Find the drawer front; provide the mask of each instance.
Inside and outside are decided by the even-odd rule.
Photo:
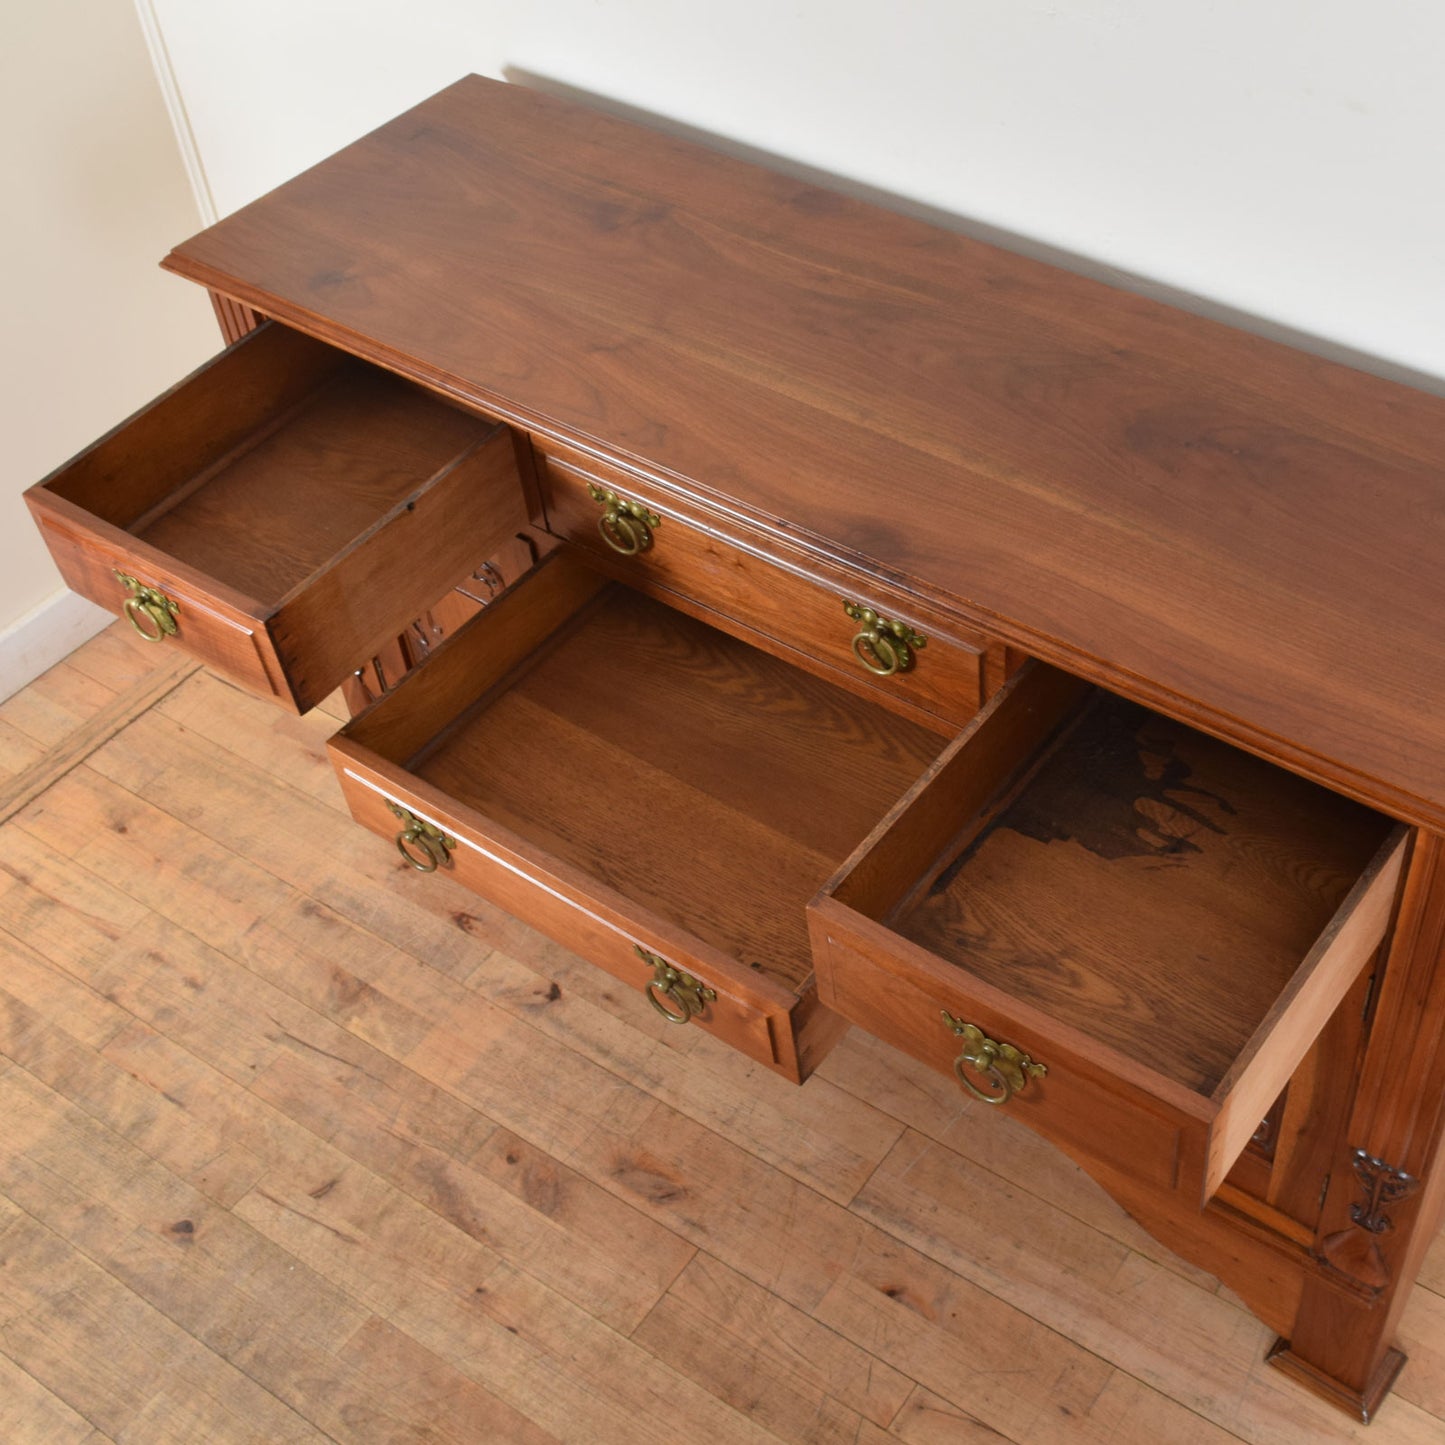
[[[478,828],[473,818],[465,825],[434,799],[421,797],[348,755],[342,739],[332,743],[333,758],[349,809],[357,821],[395,846],[409,825],[393,812],[392,803],[439,829],[453,843],[439,871],[588,959],[642,994],[636,1005],[709,1033],[758,1062],[797,1080],[800,1074],[800,1050],[793,1036],[793,1011],[803,1020],[812,1013],[811,999],[800,999],[796,1009],[767,1005],[739,991],[713,960],[696,957],[673,936],[665,939],[619,915],[609,900],[587,896],[574,878],[558,877],[545,862]],[[685,981],[663,981],[656,966],[639,949],[681,972],[711,995],[697,997]],[[412,855],[429,862],[424,852],[413,845]]]
[[[827,579],[782,565],[636,487],[636,480],[553,444],[541,445],[539,475],[549,529],[606,560],[613,575],[644,588],[686,599],[707,609],[708,619],[751,641],[763,640],[828,669],[827,676],[959,726],[977,711],[985,692],[986,642],[955,629],[948,634],[884,588],[861,579]],[[899,639],[885,629],[876,645],[853,641],[868,630],[869,623],[848,615],[845,602],[863,608],[925,640],[921,646],[909,646],[910,664],[889,675],[878,675],[860,660],[860,651],[878,668],[903,653]],[[591,487],[636,506],[641,512],[601,527],[609,504],[595,500]]]
[[[137,633],[166,646],[179,647],[248,690],[266,697],[286,697],[284,679],[263,624],[241,607],[210,597],[192,581],[99,535],[88,519],[38,507],[31,499],[41,533],[64,580],[72,590],[112,612],[128,617]],[[158,631],[152,617],[138,604],[126,612],[132,591],[121,579],[123,575],[161,594],[174,605],[172,636]]]
[[[997,1098],[998,1090],[986,1075],[964,1063],[961,1080],[955,1066],[965,1044],[942,1016],[976,1026],[987,1038],[1020,1051],[1047,1072],[1026,1075],[1022,1088],[998,1106],[1084,1164],[1095,1161],[1170,1194],[1200,1168],[1208,1130],[1203,1122],[1172,1113],[1162,1103],[1126,1089],[1073,1056],[1054,1039],[1037,1033],[961,988],[940,987],[933,979],[912,972],[902,959],[881,956],[865,937],[848,937],[845,921],[828,917],[827,909],[815,910],[811,919],[821,1001],[846,1019],[960,1083]]]
[[[106,609],[126,615],[148,641],[189,651],[245,687],[303,711],[315,704],[423,611],[447,585],[465,576],[530,521],[513,434],[300,334],[271,325],[249,335],[27,493],[27,500],[68,584]]]

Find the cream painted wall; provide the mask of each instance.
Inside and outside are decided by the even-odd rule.
[[[7,7],[0,57],[0,172],[6,177],[8,216],[0,235],[0,273],[5,276],[0,374],[0,569],[7,581],[0,607],[0,698],[62,656],[106,617],[67,595],[19,497],[28,486],[213,352],[220,342],[205,293],[159,272],[155,265],[173,241],[197,228],[198,216],[136,14],[114,0],[45,0],[44,4]]]
[[[1136,278],[1132,284],[1198,300],[1200,308],[1371,359],[1376,369],[1445,380],[1445,91],[1438,74],[1445,43],[1445,5],[1427,0],[1200,0],[1188,5],[1142,0],[737,0],[707,5],[676,0],[253,0],[150,0],[163,30],[217,206],[225,213],[469,69],[500,76],[505,68],[566,83],[943,210],[983,233],[1003,232]]]

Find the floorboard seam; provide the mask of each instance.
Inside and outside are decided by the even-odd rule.
[[[145,712],[156,705],[202,667],[186,655],[178,654],[120,693],[9,784],[0,789],[0,824],[3,824]]]

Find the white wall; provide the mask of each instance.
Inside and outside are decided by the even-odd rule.
[[[0,352],[0,540],[0,699],[43,669],[105,621],[105,615],[67,594],[19,498],[28,486],[216,349],[219,338],[205,294],[157,271],[156,264],[172,242],[196,228],[198,216],[135,12],[113,0],[47,0],[42,4],[7,6],[0,57],[0,171],[6,183],[6,224],[0,228],[0,272],[6,279]]]
[[[546,76],[945,210],[981,229],[995,228],[1202,299],[1219,315],[1234,311],[1375,359],[1377,368],[1445,377],[1445,4],[1425,0],[981,0],[729,0],[725,5],[656,0],[153,0],[219,210],[225,213],[468,70]]]

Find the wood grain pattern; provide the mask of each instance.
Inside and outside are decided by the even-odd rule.
[[[732,544],[810,575],[855,569],[922,614],[995,639],[977,658],[992,692],[1024,649],[1115,688],[1135,718],[1095,734],[1087,711],[1006,786],[877,918],[819,899],[811,937],[862,1017],[940,1067],[939,1036],[907,1037],[914,1005],[951,1006],[1051,1063],[1018,1112],[1082,1159],[1141,1219],[1240,1286],[1266,1319],[1298,1306],[1276,1364],[1370,1415],[1403,1363],[1391,1334],[1444,1202],[1439,836],[1373,836],[1316,783],[1428,828],[1445,820],[1445,776],[1433,721],[1445,671],[1439,405],[558,101],[466,81],[194,242],[171,265],[211,285],[230,332],[271,310],[361,359],[264,329],[31,495],[66,576],[116,604],[112,568],[179,585],[190,640],[250,686],[307,707],[396,634],[523,519],[540,515],[525,433],[635,477],[660,510],[719,519]],[[725,979],[707,1027],[790,1079],[806,1074],[841,1030],[812,992],[795,908],[887,778],[874,722],[730,659],[632,627],[613,629],[636,665],[548,669],[614,609],[604,590],[510,680],[409,756],[416,800],[486,862],[485,895],[521,911],[635,985],[634,931]],[[331,914],[297,905],[292,840],[225,815],[256,793],[241,767],[174,805],[209,838],[240,836],[251,877],[215,893],[202,942],[128,856],[104,885],[75,888],[59,863],[64,829],[12,869],[6,894],[25,921],[0,1090],[19,1124],[15,1208],[81,1252],[111,1250],[138,1227],[124,1211],[169,1183],[88,1129],[94,1108],[131,1147],[157,1133],[132,1084],[39,1021],[45,959],[240,1084],[311,1034],[301,1006],[460,1099],[511,1084],[528,1056],[516,1006],[473,1007],[458,976],[420,977],[397,942],[374,945]],[[751,1439],[760,1427],[716,1409],[747,1375],[741,1360],[671,1372],[552,1290],[453,1224],[408,1271],[400,1245],[428,1216],[349,1165],[313,1188],[310,1162],[213,1142],[209,1126],[157,1149],[255,1257],[236,1220],[372,1312],[347,1337],[376,1359],[360,1409],[395,1393],[409,1431],[435,1386],[443,1436],[469,1417],[500,1438],[541,1439],[573,1418],[536,1394],[536,1356],[567,1342],[600,1439],[672,1395],[686,1436]],[[1043,1256],[996,1281],[994,1260],[1035,1232],[1026,1209],[981,1240],[945,1155],[904,1135],[854,1196],[829,1188],[829,1211],[712,1144],[708,1110],[654,1111],[666,1129],[619,1151],[604,1098],[558,1134],[629,1206],[808,1309],[866,1240],[857,1222],[893,1208],[892,1172],[944,1200],[933,1212],[968,1244],[973,1276],[1020,1308],[1058,1287]],[[412,448],[371,399],[310,435],[330,383],[407,395],[396,372],[464,405],[407,394],[457,426],[476,409],[518,425],[446,455],[432,479],[458,481],[474,457],[512,455],[431,514],[435,549],[417,527],[365,523],[355,543],[317,534],[337,569],[322,576],[283,512],[290,465],[395,520],[420,510],[368,469]],[[51,794],[83,809],[92,773],[116,819],[116,792],[166,791],[182,703],[141,711],[20,813],[41,826]],[[224,1369],[144,1399],[117,1396],[123,1433],[215,1433],[192,1389],[243,1415],[246,1387]],[[210,1283],[152,1285],[143,1247],[116,1274],[211,1351],[230,1338],[193,1314]],[[1411,1161],[1393,1230],[1349,1198],[1361,1148]],[[1270,1106],[1286,1162],[1240,1174],[1194,1229],[1176,1203],[1209,1195]],[[1284,1090],[1324,1031],[1354,1047],[1359,1088]],[[864,742],[844,790],[789,733],[803,714]],[[702,1226],[683,1182],[698,1161],[746,1176],[743,1200]],[[368,827],[403,766],[344,741]],[[751,1223],[768,1208],[809,1222],[806,1250],[746,1252]],[[888,1428],[927,1433],[960,1417],[923,1381]],[[267,492],[248,533],[229,492],[258,456]],[[732,716],[738,696],[763,699],[759,773]],[[260,983],[273,1033],[248,1018],[230,946]],[[820,1429],[867,1434],[876,1422],[820,1396]],[[144,866],[192,897],[209,889],[157,847]],[[1356,1031],[1334,1023],[1375,971],[1381,1000]],[[859,894],[892,888],[906,849],[883,850]],[[924,788],[969,795],[958,748]],[[701,670],[722,683],[694,714],[674,696]],[[270,1356],[260,1384],[291,1410],[296,1384]],[[1106,1354],[1124,1316],[1111,1296],[1088,1348]],[[1378,967],[1404,848],[1410,847],[1400,922]],[[1302,1169],[1332,1157],[1313,1227]],[[90,1180],[92,1154],[123,1174],[112,1204]],[[460,1306],[450,1276],[487,1271],[482,1300]],[[952,809],[905,801],[932,839]],[[1131,1276],[1106,1249],[1097,1257],[1104,1294]],[[547,784],[490,786],[517,758]],[[460,666],[441,648],[434,692],[452,691]],[[74,895],[95,911],[57,921],[48,901]],[[648,1312],[696,1330],[680,1295]],[[60,1168],[46,1151],[53,1131],[83,1163]],[[599,851],[597,826],[617,816],[622,846]],[[198,1014],[175,1003],[209,987],[218,1006]],[[1170,1298],[1184,1272],[1138,1279]],[[84,1027],[115,1044],[104,1007]],[[194,1243],[192,1215],[159,1231]],[[545,766],[573,758],[586,788]],[[771,976],[756,951],[800,962]],[[456,522],[480,505],[478,544]],[[471,1035],[499,1047],[468,1065]],[[313,1428],[278,1415],[271,1434]]]
[[[1156,1198],[1180,1193],[1203,1197],[1201,1129],[1209,1110],[1198,1101],[1137,1069],[1120,1068],[1114,1058],[1103,1061],[1089,1039],[1068,1032],[1005,994],[930,966],[932,957],[840,909],[824,897],[810,911],[820,997],[825,1006],[952,1079],[961,1044],[941,1017],[942,1010],[983,1030],[988,1037],[1021,1050],[1048,1070],[1007,1103],[1008,1112],[1080,1161],[1123,1172]]]
[[[7,1445],[308,1441],[569,1440],[864,1441],[1269,1444],[1298,1439],[1431,1445],[1441,1429],[1445,1310],[1427,1289],[1405,1322],[1413,1361],[1368,1433],[1259,1368],[1265,1330],[1228,1295],[1149,1239],[1072,1166],[1005,1119],[962,1114],[923,1069],[851,1035],[804,1090],[769,1077],[711,1039],[634,1014],[611,980],[444,879],[414,877],[346,819],[336,791],[317,792],[327,718],[288,719],[234,688],[196,676],[142,714],[0,826],[0,1080],[7,1128],[0,1132],[0,1409]],[[76,656],[73,668],[130,686],[152,652],[116,649],[114,635]]]
[[[841,1024],[816,1005],[803,907],[810,895],[940,746],[936,735],[744,643],[596,575],[581,558],[558,553],[459,632],[393,694],[346,729],[331,745],[354,816],[387,838],[398,829],[383,800],[390,796],[462,841],[449,868],[486,897],[560,938],[639,990],[651,977],[633,944],[660,954],[719,993],[698,1023],[791,1078],[806,1077],[841,1032]]]
[[[133,524],[134,533],[156,547],[248,594],[276,604],[410,497],[421,483],[449,464],[485,434],[486,424],[436,403],[381,373],[349,369],[286,418],[286,423],[211,470],[196,487],[163,500],[162,508]]]
[[[1335,1159],[1315,1238],[1316,1269],[1305,1278],[1301,1311],[1274,1357],[1275,1363],[1303,1383],[1368,1419],[1374,1415],[1403,1361],[1393,1336],[1405,1304],[1406,1285],[1413,1280],[1445,1210],[1445,1055],[1440,1032],[1445,1010],[1445,975],[1439,966],[1445,941],[1445,901],[1437,890],[1445,865],[1445,845],[1437,835],[1421,835],[1410,860],[1398,921],[1381,978],[1378,1011],[1365,1049],[1352,1111]],[[1415,1181],[1400,1203],[1384,1211],[1360,1208],[1364,1196],[1348,1152],[1359,1149]]]
[[[967,723],[983,700],[986,638],[971,635],[952,618],[944,619],[864,574],[795,570],[784,555],[757,555],[710,514],[673,511],[644,484],[564,448],[540,447],[543,500],[549,529],[592,552],[612,575],[706,619],[858,693],[871,696],[905,716],[949,732]],[[910,670],[879,678],[862,667],[852,652],[852,639],[860,627],[842,609],[845,599],[867,605],[885,617],[905,621],[927,639]],[[602,510],[586,490],[593,482],[662,512],[652,547],[632,557],[619,557],[603,539],[597,525]]]
[[[1230,1200],[1241,1210],[1269,1221],[1272,1227],[1307,1244],[1312,1239],[1323,1206],[1328,1178],[1335,1163],[1335,1143],[1341,1136],[1352,1100],[1383,958],[1377,954],[1300,1062],[1283,1093],[1275,1100],[1227,1179]]]
[[[804,538],[962,609],[978,628],[1418,821],[1445,823],[1445,755],[1438,746],[1437,699],[1445,688],[1445,586],[1439,462],[1445,403],[559,99],[474,78],[463,81],[173,252],[169,267],[553,437],[614,457],[680,495],[716,498],[765,532]]]
[[[143,544],[58,497],[41,502],[33,491],[27,496],[53,560],[70,588],[113,612],[121,613],[128,593],[116,574],[121,571],[156,589],[177,604],[177,635],[152,646],[159,650],[179,648],[262,696],[282,696],[286,692],[284,676],[270,649],[260,619],[262,603],[209,580],[185,565],[142,553]]]
[[[125,530],[224,461],[236,448],[244,448],[331,379],[348,362],[344,354],[283,326],[270,326],[244,338],[201,367],[39,483],[38,487]]]
[[[198,671],[200,664],[185,655],[169,653],[162,658],[159,666],[113,697],[92,716],[70,730],[56,744],[8,784],[0,785],[0,824],[22,808],[132,720]]]
[[[481,898],[565,944],[636,991],[634,1008],[652,1010],[641,995],[655,974],[637,952],[639,945],[687,972],[716,994],[687,1026],[724,1040],[748,1057],[798,1080],[803,1061],[792,1018],[811,987],[810,981],[791,989],[765,974],[752,971],[648,907],[616,895],[582,871],[539,853],[496,823],[453,805],[449,798],[379,760],[369,760],[338,750],[341,784],[353,818],[392,844],[400,828],[386,801],[395,798],[458,842],[445,868],[448,875]],[[836,1030],[825,1028],[825,1037],[836,1037]]]
[[[528,521],[517,471],[515,440],[504,427],[486,429],[482,438],[435,474],[294,589],[268,620],[269,631],[301,710],[320,702],[361,659],[372,656],[435,596],[438,582],[459,582]]]
[[[532,658],[505,692],[441,737],[410,764],[415,773],[444,793],[740,960],[797,988],[812,972],[801,906],[926,763],[937,745],[933,736],[761,652],[616,586],[573,629]],[[497,621],[501,614],[489,611],[475,626]],[[450,718],[435,717],[433,728],[449,727]]]
[[[345,736],[380,756],[409,761],[433,740],[444,724],[460,716],[536,652],[606,585],[606,579],[579,558],[558,552],[526,580],[526,590],[514,585],[488,606],[488,625],[464,627],[428,660],[428,665],[406,677],[408,705],[374,709],[345,729]]]

